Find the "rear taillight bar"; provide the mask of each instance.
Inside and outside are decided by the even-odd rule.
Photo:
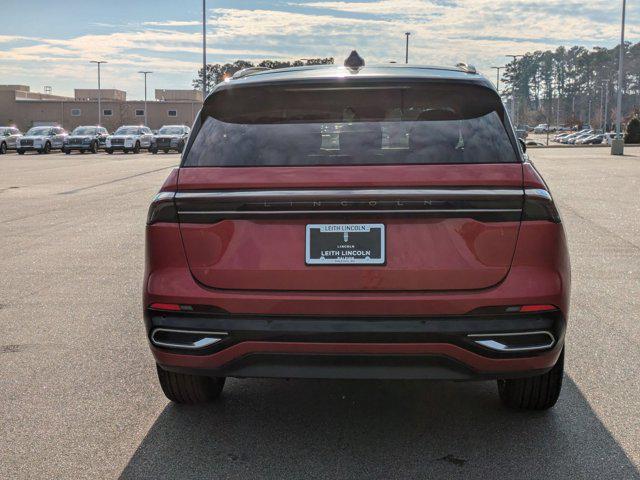
[[[343,190],[272,190],[173,192],[161,192],[156,195],[149,209],[147,221],[148,226],[159,222],[176,222],[180,220],[187,223],[212,223],[227,219],[290,217],[307,217],[344,214],[359,215],[397,215],[431,217],[453,217],[474,218],[481,221],[526,221],[541,220],[560,223],[560,217],[549,192],[544,189],[525,189],[523,201],[523,189],[480,189],[444,188],[440,189],[365,189]]]
[[[159,192],[154,198],[149,208],[147,219],[147,224],[149,225],[160,222],[167,222],[174,223],[178,221],[177,212],[175,202],[175,192]]]
[[[560,223],[561,221],[560,216],[550,193],[544,189],[525,189],[525,195],[523,213],[522,217],[523,221],[529,221],[538,220],[549,221],[555,223]]]

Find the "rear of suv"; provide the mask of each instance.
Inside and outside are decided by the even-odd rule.
[[[492,84],[473,70],[398,66],[367,67],[346,63],[345,67],[317,66],[241,74],[214,87],[197,118],[177,170],[173,171],[150,206],[147,225],[144,318],[161,385],[168,398],[181,404],[212,400],[220,394],[226,377],[243,377],[497,380],[500,398],[511,408],[544,409],[554,406],[561,389],[570,282],[569,261],[562,223],[546,184],[525,155]]]

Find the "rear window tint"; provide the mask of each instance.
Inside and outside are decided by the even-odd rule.
[[[485,88],[467,85],[420,85],[350,86],[337,84],[330,86],[292,86],[239,88],[220,91],[210,98],[202,113],[202,123],[182,166],[285,166],[474,163],[511,163],[520,161],[505,127],[504,110],[496,94]]]

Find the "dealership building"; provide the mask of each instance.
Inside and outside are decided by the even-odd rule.
[[[59,125],[69,130],[81,125],[95,125],[98,121],[98,89],[75,89],[74,97],[32,92],[27,85],[0,85],[0,126],[15,125],[24,132],[33,126],[46,125]],[[182,124],[191,125],[202,104],[202,92],[195,90],[173,90],[155,89],[155,99],[147,101],[147,123],[150,128],[157,129],[166,124]],[[145,119],[145,101],[127,100],[125,91],[114,89],[101,89],[101,124],[111,132],[123,125],[136,125],[143,124]]]

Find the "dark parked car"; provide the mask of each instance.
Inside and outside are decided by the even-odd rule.
[[[109,134],[106,128],[98,126],[79,126],[64,140],[63,151],[64,153],[69,154],[74,150],[80,151],[80,153],[84,153],[88,151],[94,154],[98,152],[99,148],[105,148],[106,144],[106,140]]]
[[[527,160],[492,83],[469,68],[433,68],[390,65],[364,67],[354,53],[343,67],[321,66],[247,73],[216,85],[196,119],[179,167],[170,174],[149,209],[146,237],[146,269],[144,285],[144,319],[161,386],[169,399],[181,403],[205,402],[220,395],[227,377],[269,377],[484,380],[497,380],[499,396],[508,407],[545,410],[555,404],[561,389],[570,279],[569,260],[562,223],[549,190],[534,166]]]
[[[21,155],[28,151],[36,151],[40,154],[48,154],[53,150],[62,148],[64,140],[68,134],[62,127],[52,126],[40,126],[38,127],[33,127],[23,136],[18,139],[16,147],[17,153]]]
[[[153,144],[150,150],[152,154],[157,154],[159,150],[168,153],[172,150],[174,150],[180,153],[183,151],[187,139],[190,132],[190,127],[183,125],[165,125],[154,136]]]
[[[17,144],[17,140],[23,135],[18,128],[12,127],[0,127],[0,154],[5,154],[9,150],[16,150]]]

